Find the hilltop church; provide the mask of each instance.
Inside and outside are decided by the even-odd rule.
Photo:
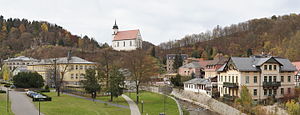
[[[113,27],[113,31],[112,38],[113,38],[112,43],[112,47],[114,50],[121,51],[127,51],[136,50],[138,48],[142,48],[142,38],[139,30],[132,30],[118,31],[119,28],[118,27],[115,20],[115,23]]]

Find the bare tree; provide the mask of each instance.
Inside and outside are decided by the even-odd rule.
[[[139,103],[139,88],[142,83],[147,83],[145,82],[150,81],[150,77],[154,75],[158,72],[158,68],[157,63],[156,63],[154,58],[148,55],[143,51],[141,49],[137,49],[137,50],[130,52],[127,56],[125,61],[124,62],[124,68],[127,68],[131,73],[131,81],[132,79],[135,83],[136,93],[137,97],[136,99],[136,103]]]

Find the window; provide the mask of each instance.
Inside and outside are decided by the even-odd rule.
[[[124,40],[123,45],[125,48],[125,42]]]
[[[245,81],[246,79],[246,84],[250,83],[249,82],[249,76],[246,76]]]
[[[281,76],[281,82],[284,82],[284,76]]]
[[[264,82],[267,82],[267,76],[264,76]]]
[[[223,76],[221,76],[221,82],[223,82]]]
[[[272,65],[269,65],[269,70],[272,70]]]
[[[267,65],[264,65],[264,70],[267,70]]]
[[[83,68],[82,64],[80,67],[81,71]]]
[[[272,82],[272,76],[269,76],[269,82]]]
[[[70,69],[73,70],[74,69],[74,65],[71,65]]]
[[[119,47],[119,42],[117,42],[117,47]]]
[[[232,82],[234,82],[234,76],[232,76]]]
[[[284,88],[281,88],[281,94],[284,94]]]
[[[267,93],[267,89],[264,89],[264,94],[266,97]]]
[[[277,90],[275,88],[273,91],[274,96],[275,95],[277,94]]]
[[[273,76],[273,82],[276,82],[277,77],[276,79],[276,77],[278,76]]]
[[[238,83],[238,76],[236,76],[236,83]]]
[[[273,95],[272,94],[272,89],[269,89],[269,96]]]
[[[257,89],[254,89],[253,91],[253,95],[256,96],[257,94]]]
[[[254,83],[257,83],[257,76],[254,76]]]
[[[228,76],[229,83],[231,80],[231,76]]]
[[[277,65],[274,65],[273,69],[274,67],[274,70],[277,70]]]
[[[78,69],[78,65],[76,65],[75,67],[76,71]]]
[[[224,82],[228,81],[227,80],[226,81],[227,77],[226,75],[225,78]]]
[[[130,46],[132,46],[132,41],[130,41]]]
[[[71,74],[71,79],[75,78],[74,77],[74,74]]]
[[[291,82],[291,76],[288,76],[288,82]]]
[[[292,93],[291,92],[291,88],[288,88],[288,94]]]

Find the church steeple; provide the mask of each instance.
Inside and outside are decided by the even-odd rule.
[[[118,27],[116,23],[116,19],[115,22],[115,23],[112,29],[113,29],[114,33],[113,31],[113,35],[116,35],[118,31]]]

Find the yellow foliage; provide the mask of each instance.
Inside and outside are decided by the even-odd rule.
[[[48,32],[48,25],[45,23],[44,22],[41,26],[41,27],[44,32]]]
[[[2,76],[5,81],[8,81],[10,77],[10,71],[7,65],[5,63],[2,68]]]

